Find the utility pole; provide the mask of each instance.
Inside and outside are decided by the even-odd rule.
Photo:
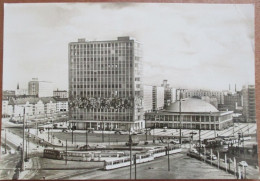
[[[131,180],[132,166],[132,135],[130,135],[130,128],[129,131],[129,140],[130,154],[130,180]]]
[[[88,133],[86,128],[86,151],[88,148]]]
[[[26,147],[26,155],[25,160],[27,163],[28,157],[28,146],[27,148],[28,142],[28,138],[29,134],[27,132],[28,135],[26,141],[25,139],[26,143],[25,141]],[[26,127],[28,131],[27,119],[26,122]]]
[[[49,141],[49,126],[48,128],[48,143]]]
[[[66,150],[65,161],[66,166],[67,164],[67,138],[66,140]]]
[[[102,120],[102,142],[104,142],[104,122]]]
[[[182,128],[181,115],[181,98],[182,98],[181,94],[181,90],[179,89],[180,90],[180,94],[179,105],[179,117],[180,121],[179,119],[180,123],[180,128],[179,126],[180,131],[179,142],[181,146],[182,144],[182,137],[181,139],[182,135]]]
[[[153,135],[153,143],[155,143],[155,124],[154,122]]]
[[[21,171],[24,171],[24,157],[25,143],[25,106],[24,108],[23,123],[23,143],[22,154],[22,158],[21,161],[22,159]]]
[[[29,158],[29,151],[30,153],[29,149],[30,151],[29,147],[30,135],[30,129],[28,127],[28,138],[27,145],[28,143],[27,149],[28,147],[27,152],[27,161]]]
[[[201,152],[201,130],[199,126],[199,155]]]
[[[74,128],[72,128],[72,145],[73,143],[73,134]]]
[[[5,129],[5,154],[7,154],[7,148],[6,135],[6,127]]]
[[[169,146],[169,140],[168,143],[168,148],[167,146],[168,154],[168,171],[170,171],[170,159],[169,154],[170,156],[169,151],[170,151]]]
[[[137,160],[137,155],[136,153],[134,159],[136,160],[134,161],[135,165],[135,181],[137,178],[137,165],[136,158]]]

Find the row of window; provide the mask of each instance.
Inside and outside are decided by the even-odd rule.
[[[114,57],[114,56],[109,57],[111,56],[107,57],[109,56],[104,57],[94,56],[90,56],[86,57],[77,57],[71,58],[71,62],[80,62],[84,61],[84,62],[88,61],[86,62],[101,61],[118,61],[119,59],[119,57],[118,56]],[[123,59],[121,60],[125,60],[129,61],[133,60],[133,57],[131,56],[127,56]]]
[[[75,97],[77,96],[90,97],[88,96],[99,97],[109,97],[113,94],[114,94],[113,92],[109,91],[99,91],[95,90],[97,91],[78,91],[78,95],[76,91],[73,91],[72,95]],[[118,91],[117,94],[119,97],[132,96],[132,91]]]
[[[101,77],[101,81],[99,78],[98,81],[104,82],[102,81],[109,82],[116,82],[127,81],[125,82],[130,81],[131,83],[132,79],[130,76],[130,78],[128,77],[116,77],[116,79],[111,79],[111,76],[110,78],[108,77]],[[88,78],[87,79],[84,75],[84,78],[74,78],[71,80],[75,82],[72,83],[79,81],[77,82],[96,81],[97,81],[96,76],[95,77],[91,76]],[[139,79],[135,80],[136,81],[140,81],[140,77]]]
[[[104,50],[99,51],[101,50],[85,51],[87,50],[81,51],[71,51],[70,54],[73,55],[85,55],[100,54],[118,54],[118,55],[122,54],[126,54],[130,55],[133,54],[133,50],[131,49],[127,50],[117,50],[113,51],[109,50],[106,50],[102,51]]]
[[[70,46],[72,49],[75,48],[73,49],[78,48],[89,48],[104,47],[111,47],[126,46],[133,46],[133,43],[131,42],[120,42],[114,43],[110,42],[112,43],[101,43],[85,44],[78,44],[74,45],[76,44]]]
[[[74,85],[73,88],[122,88],[122,85],[120,84],[108,84],[108,85],[106,84],[102,85],[104,84],[100,85],[101,84],[97,85]],[[126,84],[127,89],[128,88],[132,88],[132,85]]]

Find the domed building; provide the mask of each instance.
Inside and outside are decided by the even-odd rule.
[[[214,106],[209,103],[198,98],[188,98],[177,101],[171,104],[163,110],[161,110],[145,114],[146,126],[149,127],[164,128],[162,127],[175,128],[180,128],[187,129],[192,129],[215,130],[213,129],[219,130],[224,129],[232,125],[232,117],[233,111],[221,111],[217,110]]]

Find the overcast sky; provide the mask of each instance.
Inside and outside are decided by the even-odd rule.
[[[27,82],[36,76],[41,80],[54,82],[55,88],[68,89],[68,43],[81,38],[88,40],[113,40],[120,36],[130,36],[134,37],[143,44],[144,84],[155,85],[160,85],[164,79],[168,79],[172,87],[212,89],[217,90],[227,90],[230,83],[234,89],[234,83],[240,89],[243,84],[254,84],[255,79],[254,62],[254,5],[229,5],[199,4],[120,3],[106,3],[34,4],[5,4],[4,13],[4,64],[3,89],[15,89],[19,81],[21,87],[27,88]]]

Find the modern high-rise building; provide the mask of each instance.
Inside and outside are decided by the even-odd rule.
[[[76,127],[76,129],[84,129],[88,128],[101,129],[111,129],[118,128],[124,130],[144,128],[143,111],[143,105],[142,100],[143,96],[142,73],[142,51],[141,44],[133,38],[127,37],[118,37],[117,40],[101,41],[85,41],[85,39],[79,39],[78,42],[69,42],[69,118],[71,125]]]
[[[164,87],[157,86],[153,86],[153,111],[160,110],[164,108]]]
[[[176,101],[176,89],[169,86],[171,85],[167,83],[167,80],[163,80],[163,82],[161,86],[164,87],[164,106],[166,107],[170,105],[172,103]]]
[[[44,81],[38,81],[38,78],[33,78],[32,81],[29,81],[28,86],[28,95],[30,95],[40,97],[48,97],[53,96],[53,86],[52,82]]]
[[[151,112],[153,109],[153,86],[149,85],[144,85],[143,88],[144,95],[143,96],[143,108],[144,112]]]
[[[243,86],[242,91],[243,100],[242,104],[243,110],[243,116],[245,117],[245,121],[248,122],[255,122],[256,120],[256,111],[255,94],[255,86],[253,85],[249,85],[247,86]]]

